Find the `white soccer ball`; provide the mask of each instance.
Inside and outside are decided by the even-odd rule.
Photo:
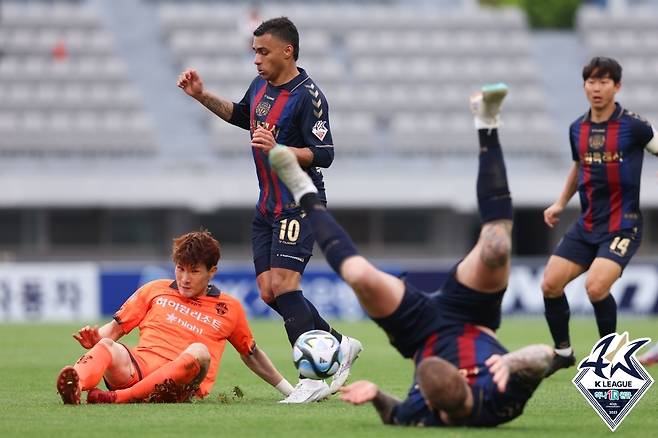
[[[320,330],[312,330],[300,335],[293,346],[293,361],[300,374],[306,378],[315,379],[324,379],[333,375],[338,369],[342,360],[342,355],[339,342],[331,333]]]

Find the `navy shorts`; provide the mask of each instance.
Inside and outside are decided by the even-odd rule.
[[[252,246],[253,258],[256,274],[258,275],[273,268],[282,268],[292,270],[302,274],[312,254],[314,239],[311,226],[307,218],[302,216],[301,208],[291,214],[280,217],[276,220],[263,215],[256,209],[252,222]]]
[[[484,293],[471,289],[457,281],[456,276],[457,264],[453,267],[439,292],[429,293],[420,290],[405,280],[405,290],[403,298],[398,308],[389,317],[372,319],[388,334],[390,343],[406,358],[413,357],[417,350],[423,346],[429,336],[442,330],[464,324],[470,324],[488,327],[495,331],[500,326],[500,305],[505,290],[494,293]]]
[[[405,280],[405,289],[402,301],[397,309],[390,315],[384,318],[372,318],[386,333],[392,346],[397,349],[402,356],[410,359],[425,342],[427,337],[441,328],[440,313],[437,301],[433,299],[433,295],[420,290]]]
[[[641,242],[641,231],[637,228],[622,230],[606,234],[586,232],[577,221],[559,242],[553,254],[574,262],[586,268],[590,267],[594,259],[600,257],[614,261],[624,269],[638,249]]]

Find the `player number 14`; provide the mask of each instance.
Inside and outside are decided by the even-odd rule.
[[[281,222],[281,226],[279,234],[279,240],[285,240],[287,234],[287,240],[291,242],[295,242],[299,238],[300,228],[300,224],[298,220],[294,219],[290,220],[284,218]]]
[[[616,236],[613,240],[610,246],[611,251],[618,254],[623,257],[626,253],[628,249],[630,242],[630,238],[623,238]]]

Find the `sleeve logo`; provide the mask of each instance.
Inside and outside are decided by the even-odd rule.
[[[326,126],[326,121],[321,120],[316,122],[312,129],[312,133],[321,141],[323,141],[325,137],[329,130]]]

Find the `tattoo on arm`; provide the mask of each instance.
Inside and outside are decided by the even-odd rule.
[[[381,391],[380,390],[372,401],[372,402],[378,413],[381,419],[384,424],[393,424],[392,416],[394,408],[402,402],[400,400]]]
[[[199,100],[203,105],[215,114],[224,120],[228,122],[231,118],[233,113],[233,103],[211,93],[205,92]]]
[[[524,347],[511,353],[507,353],[504,357],[510,367],[510,373],[521,373],[533,378],[538,378],[542,377],[545,371],[550,365],[554,352],[549,346],[537,344]]]

